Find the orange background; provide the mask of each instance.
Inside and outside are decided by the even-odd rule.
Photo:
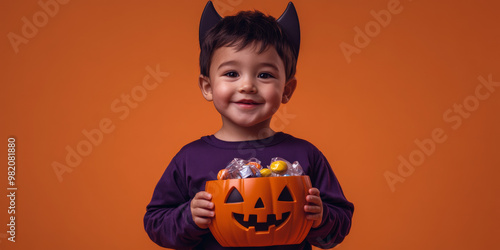
[[[389,0],[365,1],[296,1],[302,32],[301,52],[298,63],[298,88],[291,101],[279,111],[280,117],[273,122],[274,127],[310,141],[320,148],[330,161],[347,197],[356,206],[351,233],[338,249],[496,249],[500,232],[499,169],[500,134],[499,130],[500,86],[493,93],[482,87],[479,92],[490,96],[473,103],[480,76],[500,83],[500,43],[498,10],[500,6],[492,1],[400,1],[401,13],[392,14],[389,24],[377,31],[373,25],[370,41],[347,61],[339,46],[343,42],[355,46],[356,26],[363,30],[376,19],[369,12],[387,10]],[[7,225],[7,137],[14,136],[17,141],[17,211],[16,244],[6,240],[7,226],[0,226],[0,249],[159,249],[147,236],[143,228],[142,219],[156,183],[170,160],[184,144],[215,131],[220,127],[219,114],[203,99],[197,86],[198,68],[198,23],[206,1],[70,1],[59,8],[26,44],[19,44],[17,54],[8,37],[9,32],[22,36],[23,18],[39,17],[38,24],[43,24],[42,7],[35,1],[4,1],[0,2],[1,110],[1,135],[0,150],[5,156],[0,175],[0,224]],[[384,176],[387,170],[398,175],[399,156],[408,159],[411,153],[420,150],[414,141],[428,139],[435,128],[441,128],[446,137],[405,179],[404,183],[396,183],[392,192]],[[98,128],[102,119],[109,119],[114,130],[103,135],[102,141],[93,146],[87,156],[59,181],[52,166],[56,162],[66,165],[67,147],[74,148],[87,139],[81,132]],[[125,110],[121,97],[137,90],[147,73],[146,66],[158,66],[167,76],[125,115],[125,111],[115,112],[111,107],[115,101]],[[216,6],[222,16],[254,8],[277,17],[284,11],[287,1],[220,0]],[[443,115],[456,104],[465,104],[471,109],[468,118],[461,118],[461,124],[444,121]]]

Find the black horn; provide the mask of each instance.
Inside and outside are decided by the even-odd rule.
[[[209,30],[217,24],[222,18],[217,12],[214,7],[212,1],[208,1],[205,7],[201,17],[199,29],[199,38],[200,48],[201,46],[203,41],[208,31]]]
[[[287,7],[283,14],[277,19],[278,23],[287,36],[298,56],[300,45],[300,28],[298,16],[295,8],[293,3],[289,2]]]

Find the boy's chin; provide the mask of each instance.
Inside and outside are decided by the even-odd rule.
[[[236,126],[243,128],[249,128],[260,127],[260,123],[258,122],[234,122],[236,123],[232,123]]]
[[[232,124],[235,126],[246,129],[258,128],[262,128],[264,129],[269,127],[269,122],[266,118],[266,120],[255,120],[243,119],[240,119],[236,120],[232,120]]]

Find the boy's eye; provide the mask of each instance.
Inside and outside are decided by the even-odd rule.
[[[274,78],[271,74],[267,73],[260,73],[258,77],[261,78],[267,79],[268,78]]]
[[[234,72],[227,72],[229,73],[225,73],[224,75],[230,77],[237,77],[238,75],[238,73]]]

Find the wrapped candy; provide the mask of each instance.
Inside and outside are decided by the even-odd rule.
[[[299,176],[304,174],[304,172],[298,161],[295,161],[292,165],[291,169],[290,170],[290,175],[293,176]]]
[[[225,169],[220,170],[217,177],[219,180],[230,179],[239,179],[244,178],[259,177],[261,176],[260,171],[261,167],[259,159],[253,158],[249,160],[245,160],[238,158],[234,158],[228,165]]]
[[[276,160],[271,163],[270,168],[271,169],[273,173],[279,174],[283,174],[287,172],[289,164],[283,160]]]
[[[260,162],[259,160],[255,158],[251,158],[247,164],[248,165],[249,165],[253,166],[259,170],[263,169],[262,168],[261,164],[260,166]]]
[[[292,164],[286,160],[279,157],[275,157],[271,159],[271,164],[265,168],[262,167],[260,159],[253,158],[246,160],[238,158],[234,158],[225,168],[220,170],[216,178],[220,180],[231,179],[239,179],[259,177],[269,177],[292,176],[299,176],[304,174],[303,170],[299,163],[296,161]]]
[[[272,172],[270,176],[276,177],[283,176],[299,176],[304,174],[304,172],[298,161],[296,161],[292,164],[286,160],[282,158],[278,157],[274,157],[276,158],[272,158],[272,161],[269,167],[269,168]]]
[[[227,169],[222,169],[218,172],[217,179],[220,180],[228,179],[229,175],[229,174]]]
[[[262,177],[267,177],[271,176],[272,172],[271,170],[267,168],[264,168],[260,170],[260,172]]]

